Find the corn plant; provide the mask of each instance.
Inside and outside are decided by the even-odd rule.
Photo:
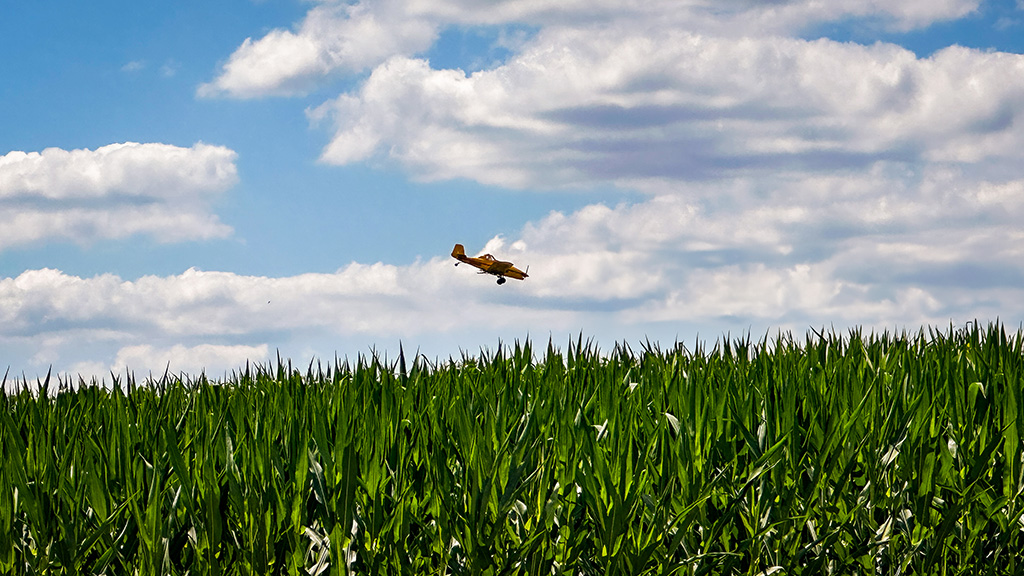
[[[999,324],[895,334],[809,332],[805,337],[724,338],[708,346],[615,345],[608,353],[580,337],[561,350],[551,343],[536,353],[529,341],[444,361],[370,354],[297,369],[289,361],[247,366],[220,381],[168,374],[139,383],[129,374],[101,383],[59,378],[4,383],[0,401],[0,572],[32,574],[508,574],[625,575],[808,574],[1015,574],[1024,572],[1024,332],[1009,333]]]

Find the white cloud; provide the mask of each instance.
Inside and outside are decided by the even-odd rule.
[[[76,366],[74,352],[81,341],[100,342],[104,351],[86,358],[106,370],[123,366],[160,372],[169,357],[185,371],[201,366],[223,372],[232,361],[242,363],[269,342],[289,353],[327,357],[365,352],[352,342],[380,345],[402,339],[408,351],[422,346],[432,353],[454,353],[453,343],[470,349],[512,337],[542,339],[582,330],[607,345],[626,337],[666,339],[700,329],[710,339],[727,330],[804,329],[826,323],[888,328],[999,318],[1012,326],[1024,319],[1024,237],[1018,224],[1024,217],[1024,180],[976,181],[956,170],[931,170],[908,177],[906,166],[882,164],[861,173],[735,179],[723,188],[714,183],[642,182],[650,197],[636,204],[594,205],[566,214],[557,212],[527,225],[513,238],[498,237],[470,252],[489,252],[529,269],[529,279],[496,287],[491,277],[480,277],[443,256],[405,266],[353,263],[333,273],[274,278],[190,269],[181,274],[126,280],[111,274],[85,278],[47,269],[27,271],[14,278],[0,279],[0,343],[34,342],[36,362]]]
[[[247,276],[226,272],[207,272],[190,269],[181,274],[167,277],[146,276],[130,282],[108,274],[85,279],[50,269],[26,271],[17,277],[0,280],[0,302],[4,302],[0,318],[8,332],[41,332],[104,325],[113,329],[128,326],[143,326],[160,334],[189,337],[317,328],[343,334],[359,333],[412,334],[455,327],[468,312],[459,302],[477,280],[448,270],[449,263],[437,259],[403,268],[379,263],[368,265],[354,263],[332,274],[306,274],[282,278]]]
[[[94,198],[115,195],[173,198],[184,196],[199,196],[222,190],[234,184],[237,178],[234,162],[237,155],[227,148],[199,143],[189,148],[154,143],[142,144],[129,142],[109,145],[92,150],[81,149],[69,151],[57,148],[49,148],[39,152],[12,151],[0,158],[0,198],[40,197],[50,199]]]
[[[736,322],[743,327],[804,330],[821,322],[878,327],[944,325],[951,320],[1001,319],[1013,325],[1024,320],[1024,235],[1018,224],[1024,216],[1024,180],[977,181],[956,170],[930,170],[909,178],[905,166],[880,164],[862,173],[846,172],[828,175],[790,175],[693,184],[664,181],[642,183],[653,196],[639,203],[609,207],[597,204],[570,214],[555,213],[525,227],[520,237],[501,253],[512,260],[532,263],[529,293],[539,299],[536,305],[571,305],[591,311],[597,317],[644,332],[657,333],[660,326],[725,328]]]
[[[267,344],[251,345],[217,345],[205,344],[188,347],[181,345],[176,345],[169,348],[159,348],[143,344],[123,347],[119,350],[110,370],[116,373],[127,369],[137,372],[150,372],[158,376],[165,370],[172,374],[178,373],[197,374],[204,372],[211,377],[217,377],[222,373],[237,369],[244,366],[246,362],[265,363],[268,359],[269,350]]]
[[[914,0],[899,2],[888,2],[884,0],[844,0],[829,2],[817,2],[810,0],[803,1],[775,3],[749,2],[755,6],[753,11],[769,22],[777,22],[788,25],[792,29],[818,22],[829,22],[843,19],[858,18],[881,20],[884,27],[904,31],[925,27],[936,22],[961,18],[977,11],[981,3],[980,0]]]
[[[209,211],[210,200],[237,183],[236,153],[227,148],[198,143],[188,148],[156,143],[129,143],[105,145],[94,150],[49,148],[39,152],[12,151],[0,157],[0,218],[6,223],[0,230],[0,250],[13,246],[56,239],[85,243],[102,238],[122,238],[138,234],[150,234],[161,242],[226,237],[232,230]]]
[[[312,8],[296,31],[276,29],[256,41],[248,37],[224,65],[221,74],[213,81],[200,86],[197,94],[202,97],[225,96],[247,98],[268,95],[289,95],[300,94],[312,87],[316,80],[335,72],[357,72],[377,64],[393,53],[414,53],[428,48],[436,37],[436,25],[401,12],[394,2],[381,2],[374,5],[326,3]]]
[[[161,66],[160,71],[161,75],[166,78],[170,78],[176,75],[180,68],[181,68],[181,64],[175,60],[169,59]]]
[[[382,0],[350,4],[326,0],[313,7],[295,30],[275,29],[258,39],[247,38],[233,53],[214,80],[199,87],[198,95],[244,98],[302,94],[326,77],[370,69],[394,56],[411,57],[428,49],[443,28],[450,26],[494,26],[525,25],[554,29],[567,28],[597,32],[609,23],[626,24],[641,36],[652,27],[669,27],[732,37],[791,33],[819,23],[851,18],[879,19],[883,26],[903,30],[926,26],[936,21],[958,18],[976,10],[980,0],[918,0],[896,3],[879,0],[852,0],[824,2],[809,0],[766,2],[740,0],[710,3],[697,0],[574,0],[570,1],[516,0]]]
[[[178,362],[184,367],[224,366],[269,352],[268,342],[305,353],[332,354],[342,342],[495,343],[494,335],[534,336],[581,331],[605,342],[638,334],[660,339],[668,331],[701,329],[712,339],[728,329],[790,328],[799,331],[823,321],[886,328],[999,317],[1012,325],[1024,319],[1024,182],[1019,173],[1024,147],[1024,56],[951,47],[924,58],[893,44],[862,45],[794,37],[823,22],[852,21],[902,31],[976,11],[977,0],[700,1],[696,0],[385,0],[353,4],[320,1],[293,30],[278,29],[242,44],[198,95],[241,98],[304,93],[335,74],[370,72],[358,88],[309,111],[309,117],[335,129],[321,160],[340,165],[384,159],[425,180],[465,178],[511,188],[618,187],[646,194],[640,202],[592,206],[527,223],[515,237],[494,237],[482,250],[530,268],[530,279],[500,287],[441,256],[407,266],[353,263],[335,273],[272,278],[196,270],[128,280],[109,274],[88,278],[43,269],[0,280],[0,345],[35,346],[34,365],[52,358],[86,369]],[[94,237],[112,217],[137,223],[138,231],[172,241],[171,228],[228,234],[205,208],[174,212],[186,220],[160,229],[160,207],[187,197],[194,206],[234,182],[233,152],[221,149],[215,169],[183,174],[167,166],[158,181],[115,170],[84,151],[86,169],[54,152],[53,168],[25,175],[0,163],[0,208],[17,205],[22,223],[8,245],[69,232],[70,237]],[[419,57],[447,26],[521,26],[534,28],[504,63],[482,71],[438,70]],[[42,216],[55,200],[72,200],[81,209],[51,231]],[[73,340],[100,342],[104,352],[77,359]]]
[[[163,347],[146,344],[125,345],[117,350],[111,363],[94,360],[87,360],[75,362],[58,371],[61,376],[72,376],[71,383],[77,385],[79,381],[90,382],[110,382],[112,377],[123,378],[129,374],[139,381],[149,378],[159,379],[166,373],[173,377],[183,374],[192,377],[204,374],[213,380],[243,369],[247,363],[265,365],[271,359],[268,344],[242,345],[201,344],[190,346],[179,344]],[[52,362],[54,358],[41,353],[42,360]],[[47,353],[54,354],[52,347]]]
[[[423,343],[435,353],[455,353],[466,333],[483,326],[485,331],[506,330],[520,338],[531,325],[570,331],[577,324],[572,311],[527,309],[505,300],[516,292],[503,291],[491,281],[452,266],[452,262],[437,259],[404,267],[352,264],[332,274],[304,274],[283,279],[193,270],[167,277],[147,276],[131,281],[109,274],[86,278],[48,269],[25,271],[16,277],[0,279],[0,343],[16,358],[19,350],[31,350],[31,369],[45,371],[51,364],[58,370],[98,376],[125,368],[162,372],[168,358],[172,360],[172,370],[225,370],[233,362],[266,357],[267,341],[291,354],[316,354],[328,359],[339,349],[343,355],[367,352],[367,348],[344,349],[355,341],[377,345],[403,338],[413,348]],[[470,340],[471,347],[483,343],[479,340]],[[442,340],[456,344],[441,347]],[[15,374],[27,368],[16,366]]]
[[[755,172],[832,170],[868,166],[879,160],[990,164],[1009,170],[1019,164],[1024,135],[1016,126],[1024,111],[1024,56],[951,47],[923,60],[894,45],[861,46],[824,40],[810,41],[777,37],[734,39],[667,30],[639,35],[630,30],[559,30],[541,32],[526,49],[503,66],[466,75],[460,71],[431,69],[426,61],[396,57],[378,67],[356,93],[343,95],[309,113],[314,120],[334,119],[337,132],[321,158],[328,163],[347,164],[382,154],[424,180],[468,178],[488,184],[516,187],[583,185],[637,178],[720,179]]]
[[[175,242],[221,238],[231,235],[232,228],[220,222],[216,216],[197,209],[176,210],[173,206],[163,205],[114,207],[38,209],[24,208],[0,208],[0,218],[6,222],[4,229],[0,232],[0,250],[9,247],[53,240],[69,240],[82,243],[86,243],[99,239],[121,239],[141,234],[149,234],[161,242]]]

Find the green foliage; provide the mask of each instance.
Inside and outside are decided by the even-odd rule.
[[[638,353],[621,344],[606,355],[581,338],[562,353],[551,344],[538,356],[528,342],[446,362],[371,357],[297,370],[278,359],[276,366],[249,366],[222,382],[168,376],[139,385],[131,378],[115,378],[110,386],[63,381],[23,382],[0,395],[0,572],[32,574],[604,574],[609,575],[822,574],[1020,574],[1024,536],[1024,398],[1024,337],[995,325],[906,335],[810,334],[800,343],[788,336],[720,341],[710,350],[644,345]]]

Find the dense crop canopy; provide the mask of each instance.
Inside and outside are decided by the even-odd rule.
[[[0,573],[186,574],[323,573],[392,574],[1018,574],[1024,545],[1024,397],[1024,335],[975,326],[912,335],[810,334],[800,343],[789,337],[719,341],[711,350],[617,346],[607,355],[583,340],[536,355],[528,342],[446,362],[370,357],[297,371],[287,362],[248,368],[222,382],[168,376],[139,385],[129,378],[109,385],[22,384],[0,395]]]

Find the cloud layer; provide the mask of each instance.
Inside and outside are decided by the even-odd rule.
[[[937,21],[959,18],[978,10],[979,0],[916,0],[897,3],[869,0],[843,0],[824,3],[811,0],[784,0],[767,3],[750,0],[733,0],[711,3],[695,0],[565,0],[558,2],[527,0],[378,0],[352,4],[331,0],[321,0],[293,30],[278,28],[255,40],[248,38],[233,53],[214,80],[199,87],[198,94],[205,97],[222,96],[241,98],[302,94],[331,76],[370,69],[395,56],[413,56],[428,49],[441,31],[452,26],[468,27],[521,25],[550,29],[567,28],[598,33],[611,25],[631,27],[640,34],[653,27],[669,27],[732,37],[794,33],[820,23],[856,18],[866,19],[881,27],[899,30],[921,28]]]
[[[427,61],[397,56],[378,67],[356,94],[345,94],[311,112],[313,119],[333,119],[337,131],[321,157],[327,163],[348,164],[383,155],[423,179],[469,178],[489,184],[511,187],[581,186],[641,178],[688,180],[724,179],[754,173],[803,172],[866,169],[879,162],[966,164],[1010,174],[1018,162],[1023,138],[1018,119],[1024,114],[1024,56],[950,47],[924,60],[895,45],[862,46],[823,40],[809,41],[776,37],[739,40],[709,37],[676,30],[638,36],[634,31],[609,30],[597,35],[575,29],[540,34],[524,51],[502,67],[466,75],[458,70],[433,70]]]
[[[332,358],[340,339],[365,342],[430,339],[440,334],[464,334],[483,324],[489,330],[507,328],[517,335],[532,325],[572,330],[574,313],[508,304],[493,283],[439,259],[403,267],[354,263],[332,274],[305,274],[292,277],[274,278],[192,270],[170,277],[147,276],[131,281],[109,274],[83,278],[51,269],[29,270],[13,278],[0,279],[0,342],[8,347],[29,346],[47,353],[38,358],[65,369],[100,374],[108,370],[123,370],[126,362],[132,370],[162,372],[168,360],[173,370],[188,369],[199,355],[221,360],[205,365],[209,372],[233,368],[243,352],[257,362],[265,359],[269,341],[276,346]],[[104,342],[107,348],[119,351],[105,363],[75,362],[75,341]]]
[[[1024,177],[1024,55],[949,46],[923,58],[893,43],[841,43],[812,33],[821,24],[855,21],[866,29],[911,30],[978,11],[978,0],[700,1],[382,0],[356,3],[316,2],[301,22],[242,42],[198,96],[248,98],[305,94],[342,75],[357,78],[356,88],[311,108],[307,116],[329,133],[320,160],[329,165],[372,163],[424,180],[465,179],[542,196],[545,190],[624,190],[640,200],[551,213],[477,249],[530,267],[530,279],[499,287],[440,256],[406,266],[354,263],[333,273],[274,278],[192,270],[166,277],[72,276],[54,269],[32,270],[0,281],[0,344],[38,349],[37,363],[55,360],[92,372],[122,367],[161,372],[168,362],[217,370],[281,347],[329,358],[345,342],[495,342],[495,335],[538,338],[581,331],[610,343],[629,337],[718,336],[725,331],[861,325],[881,329],[999,319],[1014,326],[1024,320]],[[0,231],[0,247],[54,237],[87,239],[126,230],[163,239],[219,237],[231,232],[208,211],[206,200],[235,183],[233,151],[199,144],[189,149],[139,143],[72,152],[12,153],[0,158],[0,208],[24,224]],[[424,56],[440,35],[451,27],[527,31],[505,61],[475,72],[435,67]],[[81,364],[68,337],[106,343],[104,361]],[[103,217],[123,223],[104,228]]]
[[[528,293],[546,303],[604,313],[621,326],[694,325],[807,326],[821,323],[915,326],[975,318],[1023,320],[1019,286],[1024,278],[1018,223],[1024,215],[1024,182],[1019,173],[1024,147],[1024,56],[952,46],[924,58],[894,44],[861,45],[772,34],[736,35],[710,25],[684,26],[673,20],[648,21],[646,27],[628,20],[544,27],[503,65],[472,73],[435,69],[426,60],[397,55],[377,66],[361,87],[309,112],[313,120],[334,122],[335,134],[321,156],[326,163],[386,162],[424,180],[467,178],[491,185],[533,190],[611,186],[644,192],[649,198],[633,204],[594,206],[528,224],[505,249],[506,256],[534,261]],[[866,3],[836,3],[834,13],[812,15],[822,4],[782,3],[774,10],[734,4],[735,13],[805,26],[810,20],[872,14],[900,27],[918,26],[934,18],[961,16],[975,7],[967,4],[932,5],[936,13],[906,3],[898,14]]]
[[[1020,220],[1023,182],[992,185],[972,196],[945,199],[937,191],[955,187],[956,180],[925,181],[890,207],[856,216],[837,201],[834,214],[808,219],[804,199],[824,188],[851,185],[839,180],[792,182],[792,204],[731,217],[675,194],[659,195],[639,204],[610,207],[596,204],[569,214],[556,213],[526,226],[514,240],[497,237],[480,249],[531,267],[529,279],[500,287],[443,257],[406,266],[352,264],[333,273],[276,278],[191,270],[178,275],[127,280],[108,274],[85,279],[45,268],[0,280],[0,342],[9,350],[25,345],[40,351],[37,360],[89,375],[130,368],[140,373],[202,369],[216,375],[249,361],[264,361],[273,347],[302,358],[349,356],[401,340],[430,354],[454,354],[453,342],[469,348],[496,344],[496,339],[561,337],[581,330],[608,346],[623,339],[690,339],[697,332],[713,339],[726,331],[803,330],[813,326],[862,326],[879,329],[899,329],[998,318],[1013,324],[1024,317],[1024,235],[1011,222]],[[102,342],[110,354],[104,362],[75,360],[80,342]],[[889,214],[917,213],[920,220],[900,219],[901,230],[880,231],[891,225]],[[961,224],[988,219],[1006,222],[989,226]]]
[[[121,238],[145,233],[163,242],[226,237],[232,230],[209,211],[210,200],[237,183],[236,153],[227,148],[199,143],[189,148],[156,143],[129,143],[106,145],[94,150],[49,148],[39,152],[12,151],[0,157],[0,218],[6,223],[0,230],[0,250],[14,246],[53,240],[68,240],[81,243],[107,238]]]

